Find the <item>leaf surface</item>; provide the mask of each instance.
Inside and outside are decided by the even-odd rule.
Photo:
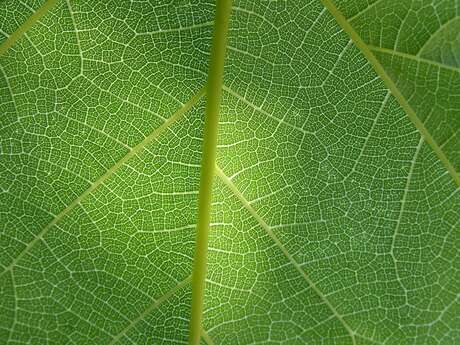
[[[219,130],[203,320],[202,343],[211,344],[454,344],[460,340],[458,232],[460,220],[460,189],[457,183],[460,166],[460,79],[458,42],[458,1],[324,1],[234,2],[230,24]],[[203,134],[203,117],[215,4],[207,1],[58,1],[23,30],[29,17],[53,1],[1,2],[0,6],[0,45],[11,45],[0,55],[0,249],[0,343],[13,344],[186,344],[192,303],[190,277],[192,271]]]

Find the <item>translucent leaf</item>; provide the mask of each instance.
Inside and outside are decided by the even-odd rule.
[[[234,0],[231,14],[219,127],[202,329],[202,344],[457,344],[460,339],[459,271],[460,177],[460,46],[458,0],[442,1],[252,1]],[[203,139],[204,108],[215,11],[214,1],[3,1],[0,5],[0,344],[187,344],[192,302],[191,287]]]

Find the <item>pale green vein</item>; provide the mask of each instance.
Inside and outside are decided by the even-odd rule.
[[[460,68],[443,64],[438,62],[419,57],[419,56],[414,55],[397,51],[391,49],[378,47],[370,45],[368,45],[369,49],[372,51],[393,55],[408,59],[413,60],[420,63],[423,63],[446,69],[451,70],[458,73],[460,72]]]
[[[351,21],[363,14],[367,12],[371,9],[378,5],[383,0],[378,0],[373,3],[367,6],[367,7],[355,14],[351,17],[350,16],[349,21]]]
[[[25,33],[28,30],[42,17],[57,3],[57,0],[48,0],[35,12],[15,31],[0,45],[0,56],[2,55],[22,37]]]
[[[227,33],[231,10],[231,0],[218,0],[216,6],[210,65],[208,73],[207,90],[207,99],[205,111],[205,122],[203,136],[203,144],[199,193],[194,263],[192,277],[192,299],[189,341],[189,345],[196,345],[200,343],[202,327],[201,325],[203,306],[204,292],[207,264],[208,240],[212,194],[212,187],[217,147],[217,136],[219,120],[219,114],[222,92],[223,76],[226,52]]]
[[[207,345],[215,345],[214,341],[212,339],[208,333],[203,329],[202,330],[202,335],[201,333],[202,338]]]
[[[460,19],[460,17],[458,16],[454,16],[454,17],[450,19],[441,25],[440,26],[436,31],[431,34],[429,39],[424,43],[422,47],[421,46],[417,54],[418,55],[420,55],[426,47],[430,44],[432,40],[436,39],[437,35],[443,30],[446,28],[453,22]]]
[[[67,5],[72,22],[75,31],[75,35],[79,54],[80,59],[79,70],[80,68],[79,74],[81,75],[83,72],[83,52],[82,52],[80,36],[78,31],[74,14],[74,12],[71,5],[70,0],[66,0]]]
[[[379,345],[384,345],[384,343],[379,342],[367,337],[363,336],[359,334],[356,334],[356,337],[374,344]]]
[[[0,275],[0,277],[6,272],[12,269],[20,260],[27,253],[39,242],[42,240],[45,235],[52,227],[58,223],[72,210],[87,197],[100,186],[119,169],[130,159],[142,151],[145,147],[156,139],[170,126],[174,123],[195,104],[198,102],[205,93],[205,88],[203,88],[193,96],[179,109],[161,125],[153,131],[138,144],[134,147],[124,156],[111,167],[101,176],[95,181],[81,194],[75,199],[64,209],[54,217],[52,221],[47,224],[15,259],[5,269]]]
[[[208,22],[204,22],[192,25],[187,26],[183,26],[175,28],[165,29],[161,29],[154,31],[142,33],[138,33],[135,37],[146,36],[150,36],[156,34],[161,34],[178,32],[200,28],[205,28],[210,26],[214,24],[214,21],[206,21]]]
[[[390,249],[390,254],[394,263],[395,269],[395,273],[398,279],[398,282],[405,292],[405,298],[407,304],[407,290],[404,286],[398,270],[398,262],[395,254],[396,238],[398,237],[404,213],[405,213],[406,205],[412,179],[414,174],[414,170],[418,159],[419,154],[423,145],[423,138],[421,137],[417,146],[413,157],[411,163],[407,177],[403,195],[401,200],[401,204],[398,217],[393,235],[391,244]]]
[[[108,345],[113,345],[117,343],[122,337],[126,335],[128,331],[132,329],[135,325],[141,321],[147,316],[154,310],[156,309],[163,303],[175,294],[179,290],[186,286],[186,285],[190,283],[191,277],[192,276],[188,276],[188,277],[179,283],[165,294],[157,299],[150,305],[124,328],[116,335],[114,336],[112,340]]]
[[[7,76],[2,66],[0,64],[0,71],[2,74],[5,80],[8,90],[10,94],[13,105],[16,112],[17,114],[17,109],[18,109],[14,96],[10,81],[9,81]]]
[[[350,336],[354,345],[356,344],[356,333],[338,312],[336,308],[331,303],[326,296],[309,277],[301,266],[288,251],[269,226],[257,212],[250,203],[238,189],[234,183],[230,179],[217,165],[216,168],[216,174],[241,202],[243,205],[255,219],[279,248],[283,254],[293,266],[298,271],[302,277],[328,307],[336,318],[340,321]]]
[[[6,343],[10,343],[12,335],[13,335],[16,324],[16,320],[18,312],[18,294],[17,294],[15,278],[13,272],[10,272],[11,277],[11,281],[13,289],[12,288],[14,295],[13,301],[14,299],[13,308],[13,312],[14,314],[13,319],[13,323],[10,327],[8,331],[8,337]]]
[[[369,47],[362,39],[343,15],[330,0],[320,0],[334,17],[343,30],[345,31],[367,59],[382,80],[404,110],[409,118],[413,123],[425,140],[431,147],[439,159],[445,167],[457,185],[460,186],[460,176],[448,159],[440,147],[436,142],[403,95],[394,82],[389,76]]]

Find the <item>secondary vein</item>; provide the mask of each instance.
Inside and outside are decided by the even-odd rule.
[[[422,121],[418,117],[416,113],[410,105],[395,83],[386,72],[384,68],[372,52],[370,48],[362,39],[343,15],[337,8],[331,0],[320,0],[333,16],[344,31],[345,31],[367,59],[379,76],[396,99],[425,140],[431,147],[437,156],[449,173],[456,184],[460,187],[460,175],[456,170],[445,154],[429,132]]]
[[[228,26],[231,10],[231,0],[217,0],[210,66],[208,71],[207,92],[207,99],[205,111],[205,120],[199,194],[195,251],[192,278],[192,299],[189,341],[189,345],[198,345],[201,339],[202,329],[201,323],[202,319],[205,281],[207,265],[208,238],[211,208],[212,188],[217,147],[217,137],[222,89]]]
[[[28,30],[42,17],[57,3],[57,0],[48,0],[35,12],[20,26],[0,45],[0,56],[2,55],[22,37],[26,32]]]
[[[36,244],[42,240],[45,235],[52,227],[58,223],[72,210],[87,197],[100,186],[119,169],[130,159],[140,152],[170,126],[174,123],[195,104],[198,102],[205,93],[205,88],[203,88],[193,96],[190,99],[184,106],[179,109],[161,125],[153,131],[138,144],[134,147],[124,156],[112,166],[101,176],[96,180],[81,194],[75,199],[64,209],[53,218],[34,238],[26,247],[4,270],[0,275],[0,278],[6,272],[14,268],[15,266],[25,254],[29,252]]]
[[[326,296],[316,285],[310,278],[298,262],[293,257],[271,229],[271,228],[257,212],[250,203],[238,189],[234,183],[230,179],[217,165],[215,171],[216,174],[233,193],[241,202],[243,205],[256,220],[278,247],[279,247],[283,254],[293,266],[300,274],[302,277],[328,307],[336,318],[340,321],[350,336],[354,345],[356,344],[356,339],[355,337],[356,333],[338,312],[336,308],[332,305]]]
[[[202,329],[202,338],[207,345],[215,345],[215,343],[208,333],[207,334],[206,330]]]
[[[419,63],[423,63],[441,68],[450,70],[455,72],[460,73],[460,68],[448,65],[431,60],[426,59],[418,56],[406,53],[401,52],[391,49],[373,46],[372,45],[368,45],[369,49],[372,51],[379,52],[392,55],[397,56],[408,59],[413,60]]]
[[[189,282],[190,284],[191,276],[189,276],[180,282],[174,287],[162,296],[155,300],[141,313],[134,319],[124,328],[120,332],[114,336],[112,340],[108,345],[113,345],[117,343],[123,336],[139,322],[141,321],[154,310],[156,309],[163,303],[175,294],[179,290],[186,286]]]

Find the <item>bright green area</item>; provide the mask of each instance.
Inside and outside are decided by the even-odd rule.
[[[202,344],[359,344],[456,344],[460,342],[459,267],[460,190],[438,152],[458,171],[460,162],[459,101],[458,1],[336,0],[334,12],[317,1],[233,2],[226,62],[217,151],[218,174],[214,177],[206,286],[204,293]],[[208,79],[215,6],[213,1],[59,1],[19,37],[0,57],[0,281],[0,344],[187,344],[192,301],[192,276],[206,100],[202,91]],[[6,1],[0,3],[0,32],[5,38],[17,31],[44,2]],[[409,117],[415,115],[434,141],[427,144]]]

